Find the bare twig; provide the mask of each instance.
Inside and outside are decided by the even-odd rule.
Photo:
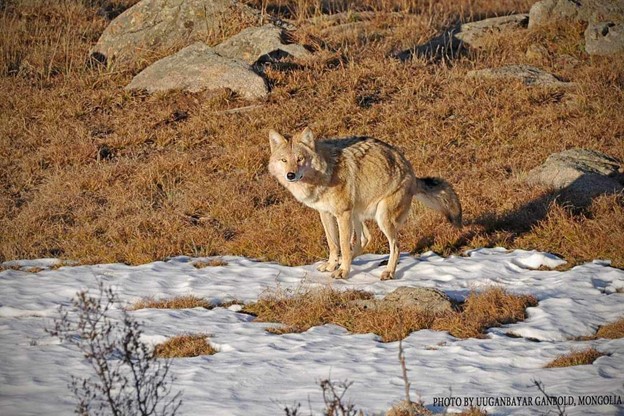
[[[159,360],[152,349],[141,340],[142,331],[139,324],[124,309],[120,310],[122,316],[120,321],[112,320],[110,316],[113,306],[120,302],[111,289],[104,287],[103,283],[99,281],[99,295],[92,298],[86,290],[79,292],[73,302],[70,311],[63,307],[59,308],[59,318],[54,320],[54,329],[47,331],[52,335],[77,347],[95,372],[95,377],[78,378],[73,376],[69,387],[78,400],[76,413],[86,415],[151,415],[174,416],[181,405],[180,392],[171,396],[171,386],[174,380],[170,373],[171,360]]]

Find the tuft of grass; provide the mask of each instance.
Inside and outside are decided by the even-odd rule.
[[[136,302],[129,307],[129,310],[152,309],[187,309],[200,307],[210,309],[214,307],[211,303],[204,299],[191,295],[181,296],[168,299],[163,299],[145,298]]]
[[[552,361],[545,366],[545,368],[553,368],[574,366],[591,364],[600,357],[606,355],[593,348],[589,348],[584,350],[574,350],[567,354],[560,355]]]
[[[594,337],[598,338],[615,339],[624,338],[624,317],[614,322],[601,326],[596,333]]]
[[[220,258],[214,258],[207,261],[197,261],[193,263],[194,267],[199,269],[209,267],[214,267],[227,266],[228,264],[226,261]]]
[[[160,358],[173,358],[194,357],[202,355],[212,355],[218,352],[207,340],[207,335],[203,334],[190,334],[171,337],[165,342],[156,346],[155,349],[155,355]]]
[[[526,308],[537,306],[537,299],[529,295],[517,295],[511,294],[499,287],[493,287],[481,292],[475,292],[471,293],[464,304],[460,313],[440,317],[435,323],[432,329],[448,331],[452,335],[459,338],[482,337],[486,329],[525,320],[526,316]]]
[[[423,329],[430,329],[446,331],[459,338],[481,337],[487,328],[520,321],[526,317],[525,308],[538,304],[534,297],[523,295],[512,295],[499,288],[491,288],[479,293],[471,293],[460,311],[436,315],[416,307],[397,308],[393,307],[366,308],[356,301],[371,299],[373,294],[354,290],[341,291],[326,287],[301,289],[291,292],[277,290],[266,294],[256,302],[244,306],[243,311],[255,315],[258,322],[279,322],[284,326],[268,329],[274,333],[304,332],[311,327],[326,324],[337,324],[354,333],[375,333],[385,342],[397,341],[404,338],[412,332]]]

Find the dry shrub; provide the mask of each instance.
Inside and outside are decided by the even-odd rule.
[[[546,365],[545,368],[569,367],[569,366],[586,365],[591,364],[600,357],[606,355],[593,348],[588,348],[588,349],[576,351],[573,351],[567,354],[560,355],[555,359]]]
[[[524,320],[526,316],[526,308],[536,306],[538,301],[531,295],[513,295],[498,287],[494,287],[481,292],[473,292],[467,299],[461,313],[440,317],[434,324],[432,329],[448,331],[452,335],[459,338],[480,337],[487,328],[499,326]]]
[[[166,342],[159,344],[155,347],[155,355],[160,358],[173,358],[194,357],[202,355],[212,355],[219,351],[213,348],[207,340],[207,335],[203,334],[189,334],[187,335],[183,335],[171,337]]]
[[[302,332],[312,327],[330,323],[334,323],[334,316],[337,311],[350,308],[353,301],[372,299],[372,293],[356,290],[337,291],[327,286],[319,289],[306,288],[300,288],[295,291],[278,290],[266,292],[257,302],[246,305],[242,311],[255,315],[257,320],[263,322],[281,322],[285,327],[270,330],[275,333]]]
[[[108,23],[99,11],[102,2],[71,0],[58,1],[10,1],[0,12],[0,142],[0,259],[59,257],[87,263],[118,262],[138,264],[180,255],[203,257],[235,254],[292,265],[314,262],[327,255],[319,217],[298,203],[265,170],[269,155],[267,132],[270,127],[290,134],[309,124],[320,137],[371,135],[397,146],[412,163],[417,174],[446,177],[455,187],[463,204],[467,226],[459,232],[444,224],[440,217],[416,205],[400,237],[403,251],[433,250],[446,255],[474,247],[500,245],[544,250],[562,254],[571,265],[597,258],[610,258],[616,267],[624,266],[624,221],[622,197],[601,196],[581,215],[552,203],[547,189],[526,186],[521,174],[541,163],[549,154],[575,147],[588,147],[624,160],[621,138],[624,122],[620,109],[624,106],[624,59],[588,57],[582,49],[583,34],[575,23],[505,33],[478,51],[469,51],[451,60],[438,61],[419,56],[403,62],[389,56],[422,44],[456,22],[527,11],[534,0],[340,1],[323,8],[317,0],[250,1],[267,12],[302,21],[294,36],[317,50],[315,59],[290,66],[272,66],[264,71],[272,88],[269,99],[245,112],[228,113],[223,111],[251,105],[230,92],[145,94],[127,92],[123,88],[148,61],[127,69],[111,70],[90,65],[87,54]],[[466,81],[467,70],[509,64],[532,63],[575,82],[579,87],[568,90],[536,88],[496,82]],[[548,53],[537,63],[526,56],[526,48],[534,42],[545,47]],[[362,30],[327,32],[333,21],[361,24]],[[376,229],[370,251],[386,252],[386,241]],[[213,43],[241,28],[233,26],[207,40]],[[129,6],[135,0],[111,1],[111,5]],[[302,19],[324,13],[324,18],[311,22]],[[346,11],[341,17],[325,15]]]
[[[594,337],[598,338],[615,339],[624,338],[624,317],[614,322],[601,326],[596,333]]]
[[[215,306],[203,298],[199,298],[193,295],[188,295],[186,296],[180,296],[169,299],[163,299],[145,298],[138,301],[130,306],[129,310],[152,309],[186,309],[200,307],[210,309]]]
[[[430,329],[446,331],[459,338],[480,337],[487,328],[516,322],[525,319],[525,307],[534,306],[538,303],[533,297],[524,295],[512,295],[499,288],[491,288],[479,293],[471,293],[460,311],[436,315],[416,307],[390,307],[382,304],[375,307],[364,306],[360,301],[372,299],[372,294],[355,290],[339,291],[326,286],[320,288],[301,288],[293,292],[277,290],[269,292],[261,297],[257,302],[243,306],[243,311],[255,315],[258,322],[280,322],[285,326],[269,329],[274,333],[302,332],[314,326],[326,324],[337,324],[354,333],[375,333],[385,342],[397,341],[404,338],[412,332],[423,329]]]

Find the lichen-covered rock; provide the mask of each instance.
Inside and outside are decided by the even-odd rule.
[[[175,54],[159,60],[136,75],[126,89],[131,90],[141,89],[151,93],[160,91],[181,90],[192,92],[197,92],[203,90],[212,90],[227,88],[250,100],[263,99],[268,96],[268,89],[264,79],[253,71],[249,66],[243,62],[220,56],[213,49],[201,42],[197,42],[183,49]]]
[[[611,177],[618,174],[620,167],[619,161],[603,153],[597,151],[585,149],[572,149],[550,155],[543,164],[530,171],[527,179],[529,182],[548,186],[558,189],[564,188],[571,185],[575,180],[584,175],[594,175],[606,177]]]
[[[272,24],[267,24],[260,27],[252,27],[244,30],[221,43],[214,48],[216,52],[223,56],[242,60],[251,65],[262,59],[269,60],[277,55],[290,55],[299,58],[310,56],[310,53],[301,45],[293,43],[285,43],[283,40],[283,30]]]
[[[496,17],[462,24],[459,32],[455,34],[455,37],[471,47],[476,48],[483,46],[483,39],[485,35],[526,27],[528,23],[528,14],[517,14],[508,16]]]
[[[582,21],[589,22],[585,32],[586,52],[591,55],[610,55],[624,52],[624,1],[604,0],[543,0],[536,3],[530,8],[528,28],[534,27],[558,20]]]
[[[566,87],[573,86],[573,83],[562,81],[555,76],[536,67],[528,65],[510,65],[497,68],[488,68],[480,70],[473,70],[468,72],[467,77],[481,79],[506,80],[521,80],[525,85],[532,86],[547,86]]]
[[[591,55],[599,55],[603,56],[624,53],[624,22],[599,22],[595,23],[589,23],[585,31],[585,48],[587,53]]]
[[[390,308],[395,309],[414,308],[437,315],[441,314],[445,314],[453,311],[453,304],[449,297],[443,292],[434,288],[424,287],[413,287],[401,286],[385,296],[383,299],[362,300],[354,301],[354,303],[363,308],[368,309],[376,309]]]
[[[530,28],[548,23],[555,20],[563,20],[584,21],[591,22],[609,20],[621,21],[624,17],[624,2],[612,0],[544,0],[534,3],[530,10],[528,27]]]
[[[91,56],[100,61],[110,63],[114,60],[118,64],[139,60],[159,49],[181,48],[199,40],[205,39],[209,34],[221,31],[223,26],[237,20],[244,22],[252,22],[257,20],[257,14],[255,10],[239,2],[231,0],[142,0],[114,19],[104,31],[96,44],[91,51]]]
[[[561,202],[578,207],[586,206],[591,203],[591,199],[599,195],[620,192],[623,188],[621,166],[619,161],[603,153],[586,149],[572,149],[550,155],[543,164],[531,170],[527,176],[527,183],[547,186],[557,191]]]

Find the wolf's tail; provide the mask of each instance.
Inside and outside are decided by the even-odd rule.
[[[426,206],[444,214],[446,217],[455,227],[460,228],[462,225],[462,208],[458,196],[450,184],[441,178],[427,177],[425,178],[416,178],[412,186],[412,191],[415,197]]]

